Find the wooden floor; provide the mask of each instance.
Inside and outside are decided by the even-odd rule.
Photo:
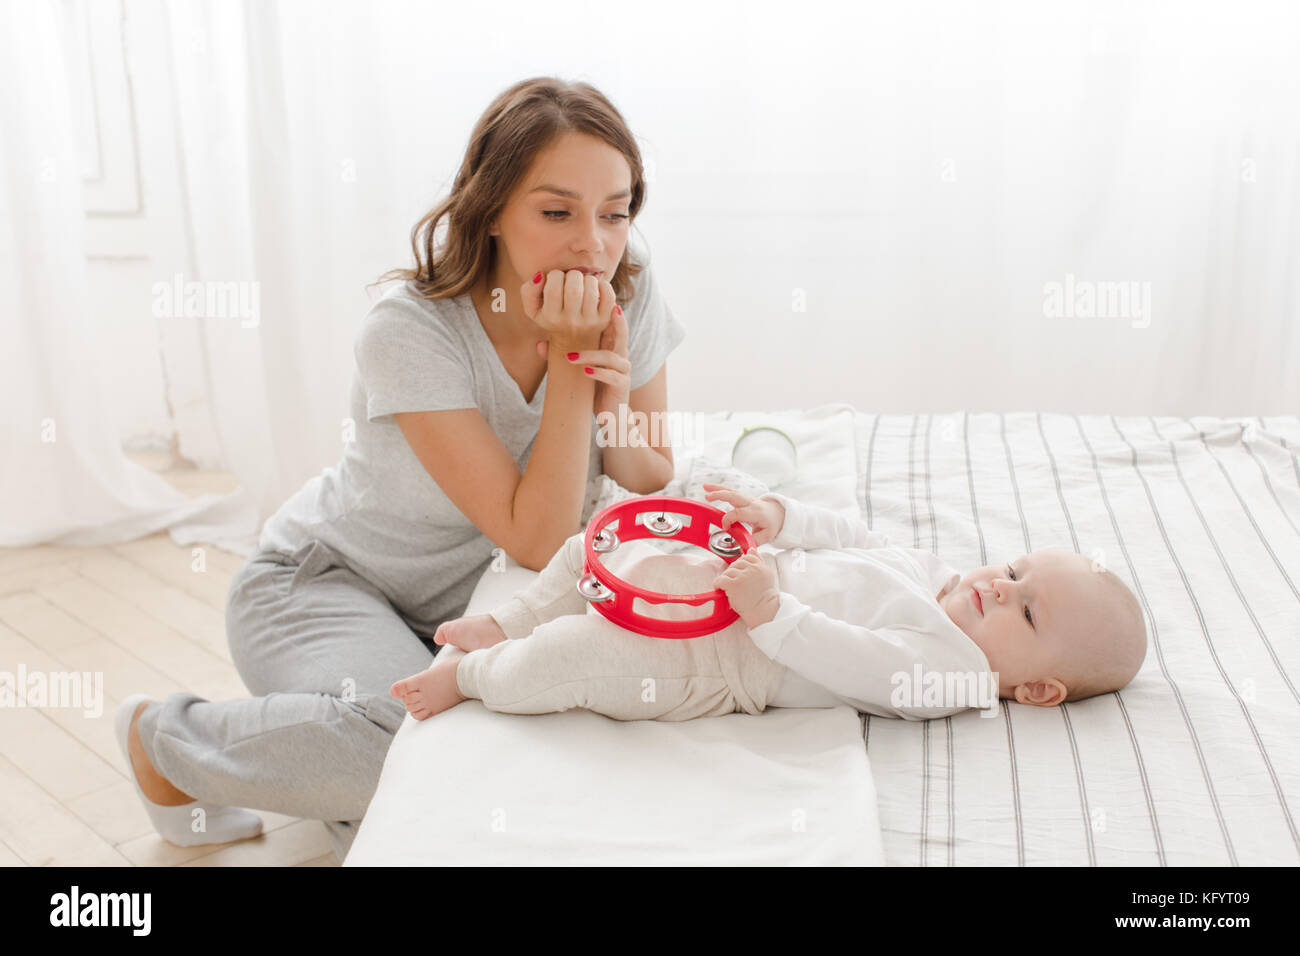
[[[224,607],[229,581],[243,558],[211,547],[203,548],[201,570],[189,547],[177,548],[165,531],[124,544],[86,549],[56,547],[0,548],[0,672],[84,672],[103,674],[102,714],[88,716],[81,708],[0,706],[0,865],[238,866],[339,865],[322,823],[258,811],[265,824],[261,837],[236,843],[183,848],[162,840],[153,829],[131,781],[113,732],[113,715],[119,700],[141,692],[158,699],[180,689],[214,700],[249,697],[231,661],[224,631]],[[168,470],[169,453],[131,454],[189,494],[230,491],[234,484],[230,476]]]

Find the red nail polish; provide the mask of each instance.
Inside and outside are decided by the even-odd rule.
[[[615,310],[616,314],[621,315],[623,314],[623,311],[620,306],[616,305]]]
[[[590,375],[594,374],[593,370],[590,366],[585,368],[585,373],[589,375]]]
[[[567,353],[567,358],[571,361],[576,359],[578,355],[576,351]]]
[[[542,272],[538,271],[533,278],[533,284],[539,284],[542,280]]]

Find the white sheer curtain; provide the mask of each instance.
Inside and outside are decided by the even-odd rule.
[[[61,8],[54,4],[6,3],[0,4],[0,235],[0,403],[3,427],[0,461],[0,546],[58,545],[93,546],[127,540],[181,523],[196,521],[224,523],[232,516],[219,496],[187,497],[155,474],[127,460],[121,447],[111,385],[112,371],[99,362],[100,347],[106,334],[87,295],[80,157],[74,137],[63,52]]]
[[[5,256],[19,274],[5,285],[7,455],[0,504],[1,544],[103,540],[168,526],[178,543],[211,541],[246,553],[268,514],[343,451],[354,334],[373,294],[364,285],[409,257],[409,227],[447,190],[474,120],[497,91],[523,77],[544,74],[591,81],[615,101],[640,139],[650,177],[650,200],[639,224],[672,307],[690,333],[669,367],[670,404],[677,409],[796,408],[836,400],[879,411],[1026,410],[1170,414],[1282,414],[1300,407],[1296,314],[1300,291],[1300,12],[1285,3],[876,3],[787,6],[670,4],[624,10],[603,4],[465,6],[408,2],[229,2],[125,0],[131,29],[157,24],[154,36],[133,35],[131,57],[165,59],[172,104],[183,240],[155,276],[257,289],[259,322],[204,318],[165,329],[169,364],[187,341],[199,357],[195,374],[169,377],[194,400],[174,403],[181,452],[200,466],[233,471],[241,485],[233,496],[183,506],[112,447],[112,391],[100,391],[75,349],[87,340],[73,176],[31,189],[45,156],[67,157],[67,125],[47,7],[6,7],[4,74]],[[1151,291],[1149,316],[1048,315],[1044,291],[1054,283],[1134,283]],[[745,347],[745,375],[719,376],[716,356]],[[39,422],[58,421],[55,448],[39,443]]]

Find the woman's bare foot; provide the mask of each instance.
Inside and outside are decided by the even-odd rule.
[[[128,748],[133,769],[142,792],[151,801],[162,806],[176,806],[192,802],[196,799],[175,787],[154,769],[149,760],[138,735],[138,722],[142,713],[151,702],[146,701],[140,704],[132,718],[128,734]]]
[[[495,620],[488,613],[461,618],[441,624],[435,633],[434,640],[436,644],[450,644],[467,652],[492,646],[507,639],[505,634]]]
[[[458,689],[456,674],[461,658],[453,660],[438,660],[426,670],[394,683],[390,689],[390,696],[401,699],[408,712],[419,721],[441,712],[467,699]]]

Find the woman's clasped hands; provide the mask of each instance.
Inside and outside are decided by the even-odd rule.
[[[579,270],[553,270],[547,274],[538,273],[521,287],[525,314],[549,335],[548,340],[537,342],[538,355],[546,359],[551,344],[564,350],[568,363],[583,368],[597,383],[593,406],[594,415],[606,411],[616,414],[629,400],[631,364],[628,355],[628,326],[611,284],[603,277],[586,275]],[[597,348],[582,348],[598,332]]]

